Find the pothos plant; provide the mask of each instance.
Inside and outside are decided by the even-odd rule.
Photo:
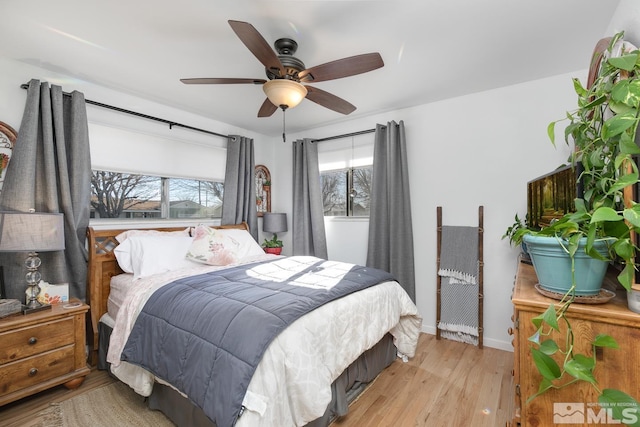
[[[565,116],[569,123],[564,132],[567,145],[573,142],[575,147],[569,159],[572,165],[581,166],[579,180],[583,187],[583,196],[575,200],[576,211],[568,214],[539,231],[519,229],[513,238],[520,240],[525,233],[554,236],[562,243],[571,260],[573,284],[571,288],[557,305],[552,303],[543,313],[532,320],[538,331],[530,338],[533,361],[542,378],[538,391],[529,401],[551,389],[563,388],[582,380],[592,385],[598,393],[601,406],[613,409],[613,417],[623,421],[625,408],[634,407],[639,416],[640,408],[635,398],[622,391],[613,389],[600,389],[594,375],[596,347],[618,348],[617,342],[610,335],[598,335],[591,340],[592,355],[578,354],[575,349],[575,337],[567,311],[575,299],[575,272],[573,256],[578,249],[578,242],[586,237],[586,252],[595,259],[607,259],[594,250],[594,243],[601,239],[608,243],[610,259],[621,263],[624,267],[617,280],[629,291],[634,281],[636,268],[635,257],[638,250],[633,238],[634,233],[640,232],[640,205],[623,195],[639,182],[638,166],[633,156],[640,154],[636,140],[640,111],[640,51],[622,49],[619,55],[612,55],[613,48],[620,48],[623,37],[622,31],[612,38],[593,84],[587,88],[577,79],[572,80],[578,99],[578,108]],[[548,128],[549,137],[555,146],[555,126],[560,120],[551,123]],[[562,337],[562,347],[552,336],[554,331]],[[557,363],[553,355],[560,355],[561,364]],[[640,426],[638,421],[633,426]]]
[[[519,231],[527,228],[526,220],[523,222],[519,217],[517,213],[515,215],[514,223],[508,227],[502,237],[502,239],[508,238],[510,245],[515,246],[522,244],[522,233],[519,233]]]

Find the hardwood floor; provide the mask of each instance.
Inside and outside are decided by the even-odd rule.
[[[512,408],[513,399],[510,394],[512,379],[513,353],[485,347],[481,350],[474,346],[447,340],[436,340],[434,335],[421,334],[415,358],[406,363],[397,360],[383,372],[361,397],[351,405],[349,414],[333,423],[331,427],[366,426],[388,427],[419,426],[437,427],[442,426],[505,426]],[[34,416],[53,402],[59,402],[90,390],[101,387],[114,381],[105,371],[92,370],[83,384],[77,390],[67,390],[62,385],[0,408],[0,425],[10,427],[29,426],[40,421]]]
[[[418,426],[438,427],[443,426],[505,426],[512,412],[513,398],[510,393],[512,381],[513,353],[485,347],[481,350],[474,346],[447,340],[436,340],[434,335],[421,334],[415,358],[406,363],[397,360],[385,370],[358,400],[351,404],[348,415],[334,422],[332,427],[366,426],[393,427]]]

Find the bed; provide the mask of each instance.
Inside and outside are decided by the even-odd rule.
[[[399,356],[405,359],[414,355],[421,324],[417,309],[399,285],[382,274],[360,288],[343,292],[344,284],[334,285],[333,278],[340,276],[346,283],[371,274],[372,269],[306,257],[283,257],[264,254],[254,240],[243,240],[249,235],[247,223],[206,228],[206,233],[218,239],[234,236],[233,241],[241,240],[240,248],[231,261],[207,263],[195,247],[203,226],[159,228],[142,232],[153,236],[136,237],[137,230],[88,230],[89,261],[87,298],[90,304],[89,341],[91,364],[106,368],[141,395],[148,396],[150,408],[162,410],[178,426],[247,426],[292,425],[325,426],[334,418],[345,414],[352,398]],[[287,312],[296,311],[294,298],[304,300],[304,311],[278,328],[273,337],[265,339],[264,349],[255,350],[261,357],[254,367],[248,369],[246,389],[240,388],[243,397],[239,413],[235,402],[227,412],[234,418],[225,417],[216,412],[222,405],[211,405],[209,401],[215,391],[199,393],[200,388],[229,383],[236,390],[235,368],[209,368],[210,361],[217,358],[203,356],[210,347],[223,354],[221,341],[201,348],[194,345],[164,345],[171,348],[198,348],[177,356],[164,355],[155,362],[136,358],[156,359],[159,349],[150,347],[157,336],[170,337],[177,335],[176,331],[148,334],[157,324],[144,325],[146,320],[175,324],[174,320],[158,320],[150,307],[166,307],[168,302],[190,297],[193,308],[203,300],[200,296],[185,297],[193,292],[208,293],[215,281],[229,282],[231,276],[243,278],[246,283],[233,282],[234,295],[244,293],[239,290],[257,287],[258,292],[276,292],[268,297],[251,297],[251,301],[286,301]],[[144,242],[155,267],[162,266],[163,272],[150,269],[143,275],[126,263],[128,249],[133,255],[136,242]],[[174,247],[173,252],[184,253],[180,247],[189,239],[193,239],[189,251],[192,263],[180,261],[176,266],[162,252]],[[336,294],[316,308],[306,308],[308,301],[315,298],[317,288],[325,286],[329,278],[331,283],[321,294]],[[243,348],[263,339],[239,339],[237,334],[225,340]],[[195,381],[190,380],[185,367],[208,373]],[[200,339],[201,331],[197,331],[177,342],[190,343]],[[119,242],[118,238],[127,234],[130,245]],[[218,379],[219,370],[235,375]],[[189,388],[191,382],[201,382],[197,389]],[[141,353],[130,359],[134,347]],[[283,280],[284,276],[293,277],[298,282]],[[243,307],[239,312],[251,311],[253,307]],[[172,305],[172,310],[159,310],[170,312],[181,311]],[[228,358],[245,360],[245,355]],[[182,334],[184,328],[180,326],[175,329]],[[284,317],[278,312],[277,323]],[[195,323],[202,326],[204,317]]]

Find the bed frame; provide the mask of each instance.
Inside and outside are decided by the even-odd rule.
[[[90,306],[89,314],[90,318],[87,323],[89,352],[88,360],[91,366],[97,366],[99,341],[98,334],[98,324],[101,316],[107,312],[107,301],[110,291],[110,281],[113,276],[123,273],[116,260],[114,250],[117,246],[118,242],[115,237],[128,229],[109,229],[97,230],[92,227],[87,227],[88,265],[86,299]],[[248,223],[244,223],[211,227],[219,229],[241,229],[249,231]],[[181,227],[146,228],[142,227],[139,229],[163,231],[181,231],[193,225],[186,225]]]

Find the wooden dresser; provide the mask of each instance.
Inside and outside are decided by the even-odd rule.
[[[18,314],[0,319],[0,406],[60,384],[64,384],[69,388],[78,387],[90,371],[86,363],[85,336],[85,319],[89,306],[73,299],[69,303],[53,305],[52,309],[24,315]]]
[[[535,427],[567,424],[569,413],[573,414],[571,425],[603,425],[616,423],[597,405],[598,395],[590,385],[576,383],[562,389],[549,391],[526,404],[527,399],[536,393],[541,377],[536,370],[530,351],[528,339],[536,330],[530,319],[540,314],[555,300],[541,295],[535,288],[537,278],[531,265],[520,262],[517,270],[512,300],[514,306],[513,325],[508,332],[513,335],[514,357],[514,391],[515,401],[512,427],[520,426]],[[573,326],[577,353],[592,356],[592,348],[588,343],[598,334],[609,334],[618,342],[620,349],[598,349],[595,375],[600,389],[615,388],[632,395],[636,400],[640,398],[640,314],[633,313],[627,308],[626,291],[617,285],[614,274],[606,278],[605,288],[616,289],[616,297],[604,304],[572,304],[568,315]],[[562,349],[564,341],[555,336]],[[560,357],[555,358],[561,366]]]

